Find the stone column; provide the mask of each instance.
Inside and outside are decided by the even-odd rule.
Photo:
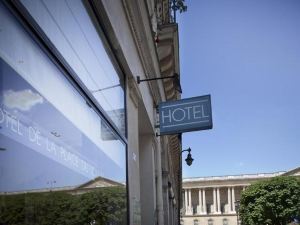
[[[185,198],[184,196],[185,204],[185,214],[187,214],[188,206],[188,198],[187,191],[188,193],[187,189],[184,190]]]
[[[206,214],[207,214],[206,202],[206,198],[205,189],[202,190],[203,198],[203,213]]]
[[[188,204],[190,208],[192,204],[191,199],[191,189],[189,189],[189,199]]]
[[[199,201],[200,207],[200,211],[203,212],[203,206],[202,193],[202,189],[199,189],[199,197],[200,203]]]
[[[213,213],[216,213],[217,212],[217,208],[216,193],[216,188],[213,188]]]
[[[188,189],[187,192],[188,192],[187,195],[187,204],[186,215],[192,215],[193,213],[192,208],[191,193],[191,189]]]
[[[197,208],[197,214],[202,214],[203,213],[203,209],[202,194],[202,189],[199,189],[198,195],[199,197],[199,204]]]
[[[231,193],[231,189],[232,188],[228,187],[228,213],[231,213],[232,212],[232,208]]]
[[[233,205],[232,209],[234,213],[236,213],[235,208],[235,194],[234,187],[232,187],[232,205]]]
[[[220,191],[218,187],[217,190],[217,213],[221,213],[221,208],[220,201],[221,203],[220,198]]]
[[[182,193],[182,199],[183,203],[182,207],[185,208],[186,207],[185,198],[185,191],[183,188]]]

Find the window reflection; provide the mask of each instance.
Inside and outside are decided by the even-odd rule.
[[[55,180],[50,186],[68,186],[83,182],[94,178],[98,176],[103,176],[120,182],[125,181],[124,169],[125,159],[125,152],[123,144],[119,141],[106,124],[100,119],[96,113],[83,102],[82,107],[85,107],[90,116],[96,123],[87,127],[86,133],[84,133],[73,124],[58,110],[34,88],[29,84],[2,59],[0,59],[2,88],[1,89],[2,94],[0,112],[1,136],[1,146],[7,150],[2,152],[0,161],[4,172],[2,179],[8,182],[1,182],[0,187],[0,191],[6,191],[4,192],[46,188],[49,184],[49,180]],[[23,180],[20,184],[17,172],[21,174]],[[36,179],[41,171],[43,178]],[[105,131],[99,128],[105,126]],[[111,136],[114,138],[105,138],[105,136]],[[9,169],[13,166],[13,170]]]
[[[125,133],[124,100],[124,90],[123,77],[118,74],[110,59],[96,30],[81,0],[54,0],[48,1],[38,0],[34,1],[30,0],[20,0],[23,4],[56,47],[77,74],[81,80],[120,130],[123,134]]]
[[[105,187],[91,192],[78,189],[73,191],[55,192],[33,193],[9,195],[1,196],[2,203],[0,206],[1,213],[0,222],[2,224],[12,224],[16,225],[27,224],[40,224],[49,225],[58,224],[62,225],[77,224],[112,224],[117,225],[126,224],[126,193],[124,188],[120,187]],[[80,195],[77,192],[79,190],[81,191]]]
[[[23,29],[16,20],[0,2],[0,142],[0,224],[126,224],[126,153],[124,144],[98,114],[86,104],[84,99]]]

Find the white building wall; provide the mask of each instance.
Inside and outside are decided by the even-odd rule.
[[[139,84],[136,83],[136,77],[140,76],[142,80],[150,76],[161,77],[156,50],[153,39],[152,27],[148,16],[148,12],[145,1],[117,0],[103,0],[103,6],[108,18],[106,22],[108,27],[110,27],[109,34],[117,38],[112,38],[113,49],[121,60],[121,66],[124,70],[127,79],[127,92],[126,99],[127,103],[128,145],[128,165],[130,224],[139,225],[139,224],[160,225],[164,225],[165,214],[173,222],[168,224],[174,225],[179,223],[174,218],[170,218],[175,213],[172,211],[166,211],[165,205],[171,204],[168,198],[163,198],[162,190],[164,185],[162,177],[162,166],[165,162],[161,158],[163,150],[160,140],[162,138],[155,136],[156,114],[156,104],[165,99],[165,95],[162,81],[154,82],[143,82]],[[140,39],[142,33],[146,38]],[[147,55],[151,57],[144,57]]]

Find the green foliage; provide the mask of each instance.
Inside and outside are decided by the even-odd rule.
[[[285,225],[290,222],[292,218],[296,216],[300,217],[300,180],[294,177],[287,177],[283,176],[279,177],[273,178],[269,180],[258,182],[248,187],[242,194],[241,199],[240,210],[240,214],[241,220],[243,225]]]
[[[108,224],[117,225],[126,224],[126,192],[125,188],[119,187],[111,187],[109,188],[102,188],[94,191],[81,194],[73,194],[62,192],[34,193],[28,194],[12,195],[0,196],[0,225],[93,225],[104,225]]]

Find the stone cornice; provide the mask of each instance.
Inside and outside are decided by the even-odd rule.
[[[172,24],[163,25],[158,27],[158,38],[159,40],[157,46],[157,50],[160,64],[161,72],[162,76],[171,76],[175,74],[179,74],[179,53],[178,30],[178,25],[174,23]],[[175,100],[181,97],[176,88],[172,79],[167,79],[163,81],[166,96],[167,100]]]
[[[238,184],[227,184],[221,185],[223,184],[219,184],[213,185],[215,184],[201,185],[189,186],[185,186],[182,188],[183,190],[190,189],[200,189],[217,188],[221,188],[238,187],[244,187],[249,186],[252,184],[250,183],[240,183]]]
[[[200,215],[202,214],[188,215],[182,215],[183,218],[192,218],[194,219],[201,218],[205,217],[203,218],[208,218],[223,217],[235,217],[236,219],[236,213],[225,213],[223,214],[206,214]]]
[[[201,182],[216,181],[221,181],[236,180],[240,180],[255,179],[259,179],[275,177],[284,174],[284,172],[277,172],[275,173],[270,173],[252,174],[233,175],[224,176],[220,176],[204,177],[189,178],[185,178],[183,179],[183,183]]]

